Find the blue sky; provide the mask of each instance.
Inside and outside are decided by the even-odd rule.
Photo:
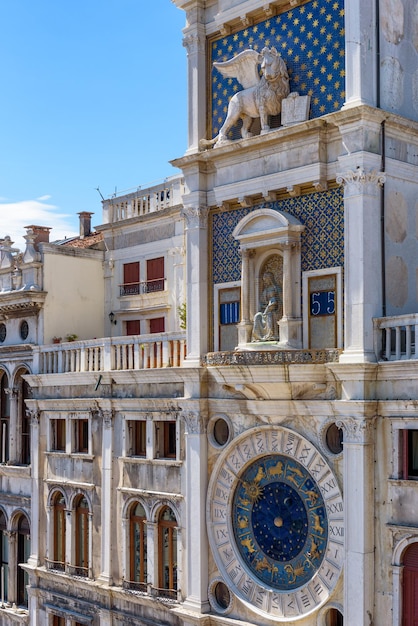
[[[167,162],[184,154],[187,147],[187,123],[186,51],[182,44],[182,29],[185,24],[185,15],[168,0],[3,0],[0,4],[0,82],[2,95],[0,101],[0,237],[9,234],[20,248],[24,225],[34,224],[52,227],[51,240],[78,233],[78,211],[94,211],[93,225],[102,223],[99,187],[104,197],[156,181],[178,172]]]

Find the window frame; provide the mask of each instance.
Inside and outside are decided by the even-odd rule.
[[[178,444],[177,427],[177,420],[157,420],[154,422],[155,442],[155,457],[158,459],[177,459]]]
[[[165,590],[169,592],[177,592],[178,586],[178,571],[177,566],[178,552],[178,527],[176,517],[173,509],[166,504],[161,510],[158,517],[158,586],[160,590]],[[163,517],[166,511],[170,511],[173,519],[171,520],[164,520]],[[168,585],[165,584],[166,580],[166,573],[165,566],[168,565]],[[168,559],[166,564],[165,553],[165,547],[167,548]],[[167,539],[167,545],[165,545],[165,536]]]
[[[135,500],[130,507],[129,512],[129,583],[142,589],[146,588],[147,580],[147,543],[146,512],[141,502]],[[136,530],[138,530],[139,540],[139,553],[137,553],[135,547],[137,543],[135,538],[136,536]],[[139,506],[142,507],[143,515],[136,515],[135,512]]]
[[[89,577],[90,569],[90,506],[87,497],[83,494],[79,494],[74,502],[74,568],[78,576]],[[87,506],[80,505],[84,500]]]

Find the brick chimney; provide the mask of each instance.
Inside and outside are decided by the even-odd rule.
[[[38,244],[45,242],[49,244],[49,238],[51,227],[47,227],[35,225],[24,226],[25,229],[31,229],[35,235],[34,244],[36,250],[38,250]]]
[[[91,216],[95,213],[87,212],[81,212],[77,214],[79,215],[80,230],[80,237],[83,238],[89,236],[91,233]]]

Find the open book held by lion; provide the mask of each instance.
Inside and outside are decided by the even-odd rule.
[[[214,66],[225,77],[236,78],[243,87],[242,91],[237,92],[230,100],[226,118],[217,136],[210,140],[202,139],[199,144],[201,148],[220,145],[229,141],[226,134],[238,120],[242,119],[241,137],[246,138],[251,136],[249,129],[254,118],[260,118],[261,134],[270,131],[268,120],[269,115],[276,115],[280,113],[282,100],[289,95],[289,78],[286,65],[279,52],[274,47],[270,48],[266,47],[259,53],[251,49],[245,50],[230,60],[223,62],[214,62]],[[261,65],[261,78],[258,69],[258,65]]]

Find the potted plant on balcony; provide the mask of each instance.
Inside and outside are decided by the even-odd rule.
[[[62,339],[61,337],[55,336],[52,338],[52,342],[55,344],[61,343]]]
[[[70,333],[65,336],[66,341],[71,342],[75,341],[79,338],[78,337],[77,335],[73,333]]]

